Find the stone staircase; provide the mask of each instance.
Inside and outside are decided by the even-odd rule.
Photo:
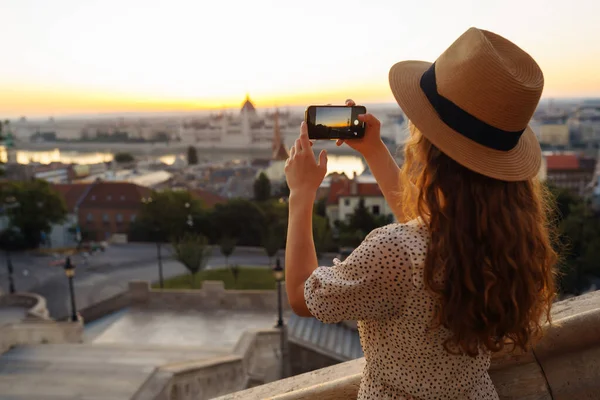
[[[42,344],[33,346],[20,346],[12,349],[0,356],[0,400],[34,400],[46,399],[51,400],[66,399],[91,400],[108,399],[115,400],[132,398],[141,386],[145,383],[158,367],[182,361],[197,361],[221,356],[223,352],[217,349],[211,350],[186,347],[172,347],[101,344]]]

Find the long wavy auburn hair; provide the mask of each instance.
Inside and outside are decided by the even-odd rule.
[[[550,221],[553,209],[548,191],[537,179],[515,182],[507,182],[489,178],[465,168],[441,152],[411,124],[411,134],[404,150],[405,159],[401,172],[403,187],[403,211],[407,220],[420,217],[428,227],[430,239],[425,265],[425,285],[440,299],[436,323],[449,329],[453,335],[443,344],[449,353],[476,356],[482,350],[497,352],[509,344],[526,351],[542,336],[543,324],[550,321],[550,308],[555,296],[555,268],[558,258],[553,246],[554,236]]]

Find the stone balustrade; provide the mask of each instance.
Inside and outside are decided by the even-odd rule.
[[[246,388],[250,386],[272,381],[278,378],[280,358],[278,357],[281,335],[281,331],[277,328],[245,332],[238,342],[232,354],[227,356],[207,360],[176,363],[158,367],[132,399],[137,400],[153,399],[158,400],[208,400],[225,393],[229,393]]]
[[[26,314],[28,318],[35,319],[49,319],[49,313],[47,309],[45,298],[34,293],[19,293],[7,294],[0,296],[0,307],[14,307],[26,309]]]
[[[205,281],[200,289],[193,290],[173,289],[164,289],[156,290],[152,289],[147,281],[130,281],[129,290],[131,305],[153,309],[198,310],[198,311],[219,309],[230,310],[250,310],[255,311],[266,310],[271,311],[277,309],[277,291],[273,290],[225,290],[223,281]],[[282,303],[285,311],[289,310],[289,305],[284,287],[282,287]]]
[[[504,351],[494,354],[490,374],[501,399],[556,400],[579,399],[600,399],[600,290],[581,296],[556,303],[553,308],[553,325],[547,327],[545,336],[532,352],[526,353]],[[359,359],[224,396],[218,400],[264,399],[289,400],[309,399],[336,400],[356,398],[362,370],[364,366],[364,359]]]
[[[83,341],[83,323],[81,320],[76,322],[57,322],[49,318],[49,314],[46,305],[46,300],[41,296],[31,293],[14,293],[0,296],[0,307],[18,308],[22,308],[26,309],[23,319],[19,321],[14,321],[8,324],[0,326],[0,354],[17,345],[31,345],[49,343],[79,343]]]

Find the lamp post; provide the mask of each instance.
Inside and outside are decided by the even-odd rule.
[[[281,286],[284,279],[284,270],[282,267],[281,262],[279,257],[277,257],[275,266],[273,268],[273,275],[276,281],[277,287],[278,318],[277,323],[275,327],[280,330],[280,354],[281,360],[280,366],[281,370],[280,375],[281,373],[280,379],[283,379],[286,375],[286,368],[285,345],[285,328],[283,320],[282,311],[282,305]]]
[[[6,263],[8,276],[9,286],[9,293],[15,293],[14,276],[14,271],[12,263],[11,254],[11,249],[14,243],[14,237],[15,233],[12,225],[12,221],[9,216],[8,226],[4,232],[4,237],[6,241]],[[7,196],[2,205],[2,210],[5,216],[8,216],[7,210],[19,207],[20,205],[16,200],[15,196]]]
[[[162,290],[164,287],[164,283],[162,262],[161,249],[160,236],[159,238],[160,229],[156,220],[154,212],[151,212],[154,223],[154,227],[155,241],[157,252],[158,269],[159,277],[159,285]],[[141,202],[149,207],[152,207],[153,201],[152,196],[147,198],[142,198]]]
[[[284,271],[281,265],[280,257],[277,257],[275,266],[273,269],[273,274],[276,281],[277,287],[277,294],[278,314],[278,318],[277,322],[276,327],[279,328],[283,327],[282,308],[281,289],[281,284],[284,279]]]
[[[64,267],[65,273],[68,279],[70,296],[71,308],[71,321],[76,322],[78,319],[77,314],[77,310],[75,300],[75,296],[74,289],[73,280],[75,273],[75,265],[71,261],[70,256],[67,256]]]
[[[15,291],[14,279],[13,272],[14,272],[9,248],[6,251],[6,256],[7,268],[9,284],[9,293],[13,294]]]

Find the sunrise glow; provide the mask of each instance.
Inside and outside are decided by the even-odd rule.
[[[516,42],[537,60],[545,74],[545,97],[600,97],[600,47],[599,4],[593,0],[530,2],[508,0],[501,3],[460,0],[452,2],[332,1],[283,2],[271,0],[216,2],[185,0],[150,3],[142,0],[89,2],[70,0],[4,0],[0,35],[3,39],[3,55],[0,69],[0,117],[51,116],[123,112],[185,111],[238,107],[248,92],[258,107],[288,106],[342,102],[350,96],[363,104],[393,102],[387,81],[388,69],[397,61],[411,59],[433,61],[454,39],[471,26],[492,30]],[[361,24],[353,24],[358,14]]]

